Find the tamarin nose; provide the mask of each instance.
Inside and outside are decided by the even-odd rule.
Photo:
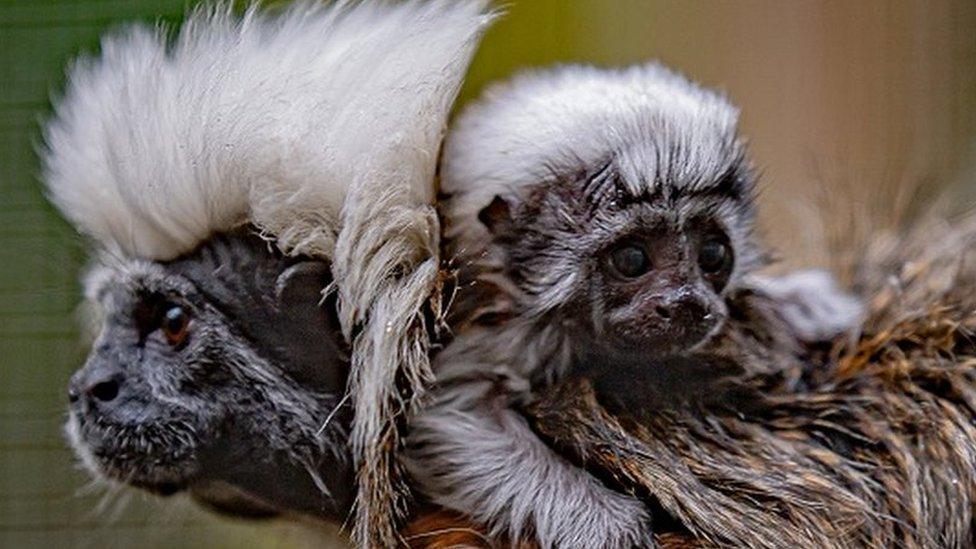
[[[88,389],[88,394],[95,399],[104,402],[109,402],[115,399],[119,392],[119,382],[114,379],[110,379],[95,384]]]
[[[113,401],[119,394],[123,382],[117,372],[94,372],[94,376],[83,371],[72,377],[68,389],[69,402],[74,403],[83,397],[92,401],[107,403]]]
[[[693,295],[687,294],[676,296],[654,306],[654,310],[659,318],[666,321],[677,322],[686,324],[691,323],[697,323],[703,321],[708,313],[707,309],[701,301]]]

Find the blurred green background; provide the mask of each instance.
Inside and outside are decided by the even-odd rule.
[[[942,179],[971,164],[976,123],[976,3],[971,0],[907,1],[809,1],[515,0],[506,5],[507,16],[487,35],[461,97],[469,101],[485,84],[522,68],[560,62],[622,64],[657,58],[699,80],[727,91],[743,109],[743,126],[764,176],[762,222],[769,240],[780,248],[801,249],[806,263],[818,263],[823,253],[816,238],[795,221],[799,198],[813,194],[823,180],[849,181],[857,200],[868,202],[887,185],[909,178]],[[263,547],[321,546],[314,534],[286,523],[252,524],[220,519],[198,510],[188,501],[160,501],[132,492],[111,493],[87,487],[86,476],[77,469],[60,433],[66,406],[64,390],[68,376],[83,360],[74,314],[78,299],[77,274],[85,259],[82,242],[43,199],[35,153],[40,126],[61,86],[66,61],[81,51],[96,51],[99,33],[122,22],[178,22],[191,2],[180,0],[0,0],[0,547],[258,546]]]

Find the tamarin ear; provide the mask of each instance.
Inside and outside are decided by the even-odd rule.
[[[488,205],[478,212],[478,220],[485,225],[491,233],[497,236],[505,232],[512,225],[512,214],[511,207],[507,200],[500,195],[496,195]]]
[[[327,263],[315,260],[307,260],[291,265],[278,276],[275,286],[275,291],[279,307],[296,307],[311,304],[317,305],[321,300],[320,294],[331,282],[331,272]]]

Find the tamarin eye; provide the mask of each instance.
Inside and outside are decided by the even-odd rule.
[[[703,272],[707,274],[715,274],[720,273],[728,269],[731,265],[732,255],[728,244],[723,241],[714,239],[705,242],[699,250],[698,257],[698,263]]]
[[[630,278],[634,278],[644,274],[649,271],[650,263],[645,250],[638,246],[632,244],[628,244],[617,248],[611,253],[611,263],[614,269],[624,276]]]
[[[178,305],[171,305],[165,309],[161,324],[161,328],[170,345],[176,346],[182,343],[186,339],[190,318],[188,312],[182,307]]]

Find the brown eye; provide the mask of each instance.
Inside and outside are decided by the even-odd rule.
[[[714,275],[726,271],[731,267],[732,255],[728,244],[723,241],[714,239],[705,242],[699,250],[698,257],[698,262],[700,267],[704,273]]]
[[[629,278],[635,278],[648,272],[650,266],[650,262],[644,249],[631,243],[617,248],[611,254],[611,263],[614,269],[622,275]]]
[[[186,338],[190,321],[190,317],[187,311],[182,307],[178,305],[171,305],[165,309],[162,319],[161,328],[169,343],[174,346],[181,344]]]

